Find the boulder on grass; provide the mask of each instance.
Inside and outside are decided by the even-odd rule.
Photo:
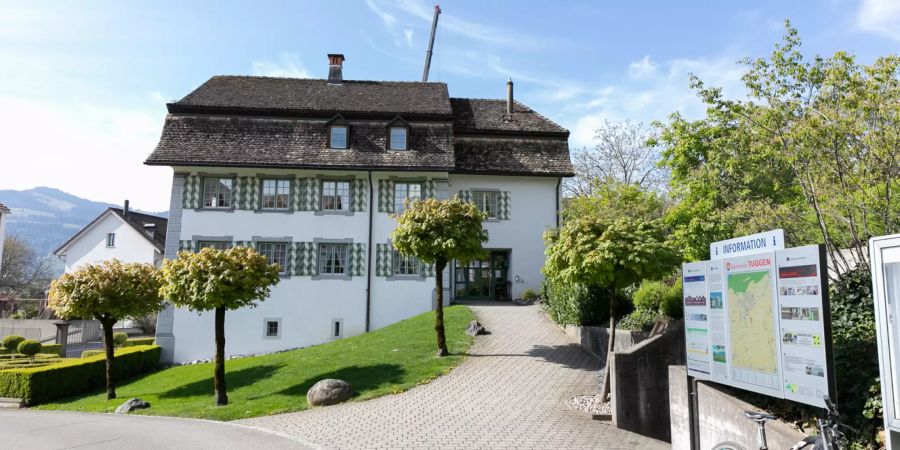
[[[131,398],[118,407],[115,411],[116,414],[126,414],[138,409],[143,409],[151,407],[149,403],[139,398]]]
[[[468,324],[466,332],[468,335],[473,336],[486,334],[485,328],[477,321],[473,320]]]
[[[350,384],[343,380],[331,379],[323,379],[312,386],[307,393],[307,401],[310,406],[319,406],[332,405],[340,403],[350,399],[353,393]]]

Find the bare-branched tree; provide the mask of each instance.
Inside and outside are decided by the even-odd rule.
[[[660,154],[657,148],[647,143],[653,138],[653,130],[641,123],[605,121],[595,132],[595,144],[593,148],[583,148],[573,152],[573,163],[576,175],[565,183],[566,194],[570,197],[588,195],[593,191],[594,179],[613,179],[622,183],[631,184],[650,190],[664,190],[667,179],[667,171],[659,166]]]

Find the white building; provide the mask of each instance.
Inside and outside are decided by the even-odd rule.
[[[70,272],[85,264],[95,264],[103,261],[115,259],[125,262],[150,263],[158,266],[163,259],[167,222],[166,218],[130,211],[128,200],[122,208],[109,208],[72,237],[53,253],[65,263],[65,272]]]
[[[444,274],[448,301],[518,298],[526,288],[539,290],[544,259],[543,231],[557,225],[561,179],[572,174],[567,141],[569,132],[513,99],[510,81],[507,100],[450,98],[445,83],[345,81],[342,76],[343,55],[329,55],[329,80],[225,76],[214,77],[181,100],[170,104],[159,144],[145,164],[171,166],[174,170],[165,257],[173,258],[179,250],[197,251],[200,247],[252,246],[285,269],[281,281],[259,307],[226,313],[227,353],[235,354],[257,353],[317,344],[373,330],[433,309],[434,269],[393,252],[389,236],[396,223],[391,214],[402,210],[405,199],[459,195],[488,213],[489,257],[463,266],[454,263]],[[170,308],[158,315],[156,342],[164,347],[163,360],[186,361],[213,355],[213,315]]]
[[[4,205],[5,204],[0,203],[0,268],[2,268],[2,262],[3,250],[5,238],[5,229],[6,225],[7,217],[10,213],[9,208]]]

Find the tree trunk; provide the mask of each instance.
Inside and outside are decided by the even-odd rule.
[[[103,318],[100,320],[103,331],[103,342],[105,350],[106,360],[105,376],[106,380],[107,400],[111,400],[116,398],[116,394],[113,379],[114,349],[113,330],[115,319]]]
[[[215,310],[215,340],[216,350],[214,362],[214,386],[217,406],[224,406],[228,404],[228,400],[226,391],[225,372],[224,362],[225,354],[225,335],[224,331],[225,311],[225,307],[217,307]]]
[[[438,351],[437,356],[441,357],[449,355],[446,343],[443,315],[443,272],[447,262],[439,258],[435,263],[436,280],[435,313],[435,327]]]
[[[606,361],[606,368],[603,385],[601,391],[601,399],[606,402],[611,392],[611,364],[615,347],[616,327],[616,319],[615,315],[616,303],[616,292],[613,288],[609,302],[609,312],[610,318],[607,360]]]

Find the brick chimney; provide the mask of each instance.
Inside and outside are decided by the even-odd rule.
[[[342,84],[342,64],[345,59],[343,54],[328,54],[329,65],[328,84],[338,85]]]

